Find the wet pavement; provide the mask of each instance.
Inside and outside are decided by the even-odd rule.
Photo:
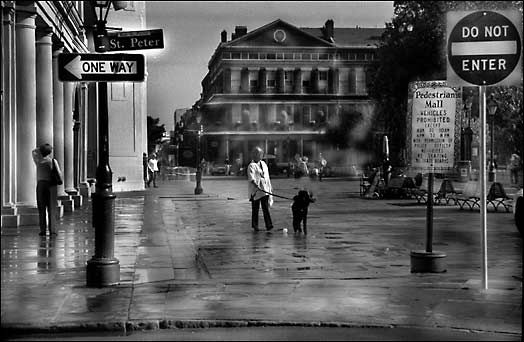
[[[86,288],[86,263],[94,253],[94,229],[91,225],[91,202],[86,200],[82,208],[60,218],[57,238],[38,237],[38,226],[2,228],[1,293],[1,330],[30,332],[103,330],[122,331],[178,327],[307,326],[354,327],[410,327],[495,333],[522,336],[522,240],[515,226],[512,213],[488,211],[488,290],[482,290],[480,215],[478,211],[462,211],[451,205],[434,206],[433,250],[444,252],[447,272],[410,274],[410,251],[425,249],[426,227],[426,208],[412,199],[367,200],[359,198],[359,182],[337,179],[299,184],[295,179],[273,179],[275,193],[291,198],[303,184],[314,192],[317,202],[310,206],[308,218],[308,236],[292,233],[291,200],[276,198],[271,211],[275,227],[271,234],[262,230],[255,234],[250,227],[250,204],[247,200],[247,188],[245,179],[225,177],[205,177],[201,183],[205,194],[193,196],[195,183],[183,180],[160,181],[159,188],[149,188],[144,192],[117,193],[115,205],[115,256],[120,262],[120,285],[102,288]]]

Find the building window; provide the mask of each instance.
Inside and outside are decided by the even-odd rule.
[[[266,59],[266,54],[264,53],[260,53],[259,55],[259,59],[264,60],[262,59]]]
[[[327,81],[328,77],[328,72],[326,71],[319,71],[319,80],[323,81]]]
[[[276,55],[276,59],[279,60],[283,60],[284,58],[283,53],[277,53]]]
[[[250,80],[249,84],[250,86],[250,92],[254,93],[255,92],[257,91],[258,87],[258,80]]]
[[[326,53],[323,53],[319,54],[319,60],[328,60],[328,54]]]
[[[310,60],[311,58],[311,54],[307,53],[303,53],[301,56],[302,58],[300,59],[305,60]]]
[[[259,59],[258,53],[249,53],[249,59]]]
[[[230,52],[223,52],[222,54],[222,58],[225,59],[231,59],[231,55]]]
[[[348,56],[348,60],[355,60],[356,58],[356,54],[352,53],[349,53]]]
[[[246,52],[242,53],[242,59],[248,59],[248,54],[249,53]]]
[[[308,93],[310,92],[310,81],[308,80],[303,80],[302,83],[302,88],[303,92]]]
[[[270,59],[272,60],[276,59],[276,54],[274,53],[267,53],[267,59],[270,60]]]
[[[231,58],[234,59],[240,59],[240,53],[238,52],[234,52],[232,53],[231,54]]]
[[[358,53],[357,56],[357,60],[364,60],[364,54],[362,53]]]
[[[294,59],[297,60],[301,60],[302,58],[302,54],[300,53],[295,53],[294,55]]]
[[[268,79],[267,82],[268,89],[269,88],[275,88],[276,86],[276,80],[272,79]]]
[[[311,53],[312,60],[318,60],[318,53],[313,53],[312,55]]]
[[[285,54],[284,55],[284,59],[287,60],[292,60],[293,58],[293,53],[287,53]]]

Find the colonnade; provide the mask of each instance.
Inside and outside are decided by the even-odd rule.
[[[37,21],[37,14],[34,6],[25,7],[16,5],[16,8],[2,8],[2,43],[3,57],[1,62],[2,72],[2,171],[2,226],[12,226],[35,224],[36,212],[36,169],[32,157],[32,150],[41,144],[48,143],[53,146],[53,156],[58,162],[63,172],[64,184],[57,187],[59,198],[76,202],[81,200],[70,198],[78,195],[80,185],[86,191],[86,169],[80,172],[82,179],[76,180],[77,185],[75,189],[74,169],[80,166],[85,168],[86,162],[74,164],[73,115],[74,96],[80,96],[78,103],[86,103],[87,93],[82,91],[81,85],[73,82],[61,82],[58,78],[58,55],[64,51],[64,45],[50,27],[41,26],[41,21]],[[78,140],[85,141],[87,136],[86,117],[87,106],[77,108],[82,114],[84,130]],[[78,156],[79,161],[85,159],[85,153]]]

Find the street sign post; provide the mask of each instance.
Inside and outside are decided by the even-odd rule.
[[[59,80],[64,81],[105,81],[109,82],[128,81],[133,81],[138,82],[144,80],[144,56],[139,54],[89,54],[63,53],[58,55],[58,64],[59,68],[58,73]]]
[[[163,31],[162,29],[155,29],[153,30],[131,31],[112,32],[108,32],[109,46],[109,51],[135,50],[152,49],[164,48]]]
[[[472,12],[447,12],[447,80],[449,84],[456,86],[479,86],[480,136],[480,153],[479,164],[480,186],[481,238],[482,266],[482,283],[483,289],[488,289],[487,260],[487,210],[486,197],[487,193],[486,180],[486,86],[491,85],[501,86],[521,85],[522,73],[522,14],[518,11],[493,11],[484,10]]]

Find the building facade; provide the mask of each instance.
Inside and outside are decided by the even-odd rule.
[[[333,20],[327,20],[323,28],[299,28],[279,19],[248,33],[246,26],[237,26],[229,41],[225,30],[221,34],[221,40],[208,65],[209,70],[202,82],[202,96],[195,106],[201,116],[204,133],[204,155],[207,160],[222,162],[226,159],[232,161],[239,158],[244,164],[249,162],[249,153],[256,144],[262,146],[268,154],[274,155],[277,162],[288,162],[297,154],[314,159],[321,153],[334,156],[334,147],[321,144],[321,137],[329,125],[336,124],[338,117],[354,110],[364,115],[361,130],[367,130],[374,113],[374,106],[367,91],[371,68],[376,61],[375,56],[377,44],[384,29],[370,28],[335,28]],[[358,155],[346,152],[346,159],[340,163],[359,163]]]
[[[2,227],[39,224],[36,206],[36,169],[31,156],[31,151],[40,144],[49,143],[54,147],[53,155],[58,161],[64,174],[64,184],[58,187],[59,202],[64,211],[74,211],[90,194],[92,187],[88,181],[96,178],[98,146],[98,87],[96,82],[63,82],[58,79],[58,55],[62,53],[94,53],[93,33],[96,17],[90,1],[1,1],[2,20],[1,31],[1,129],[2,136],[1,155],[1,175]],[[108,84],[108,91],[110,163],[113,173],[113,191],[143,189],[141,158],[147,144],[145,83],[116,82]],[[124,30],[145,27],[145,3],[128,1],[126,10],[117,12],[111,9],[108,18],[108,26],[120,25]]]

